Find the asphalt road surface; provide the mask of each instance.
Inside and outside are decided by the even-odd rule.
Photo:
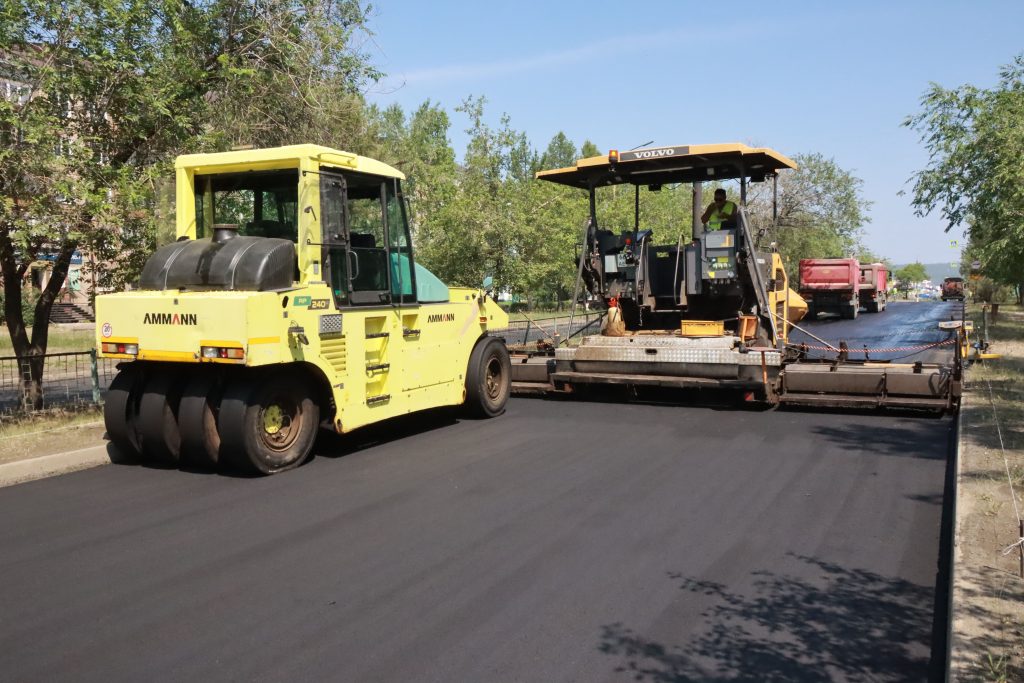
[[[485,421],[464,421],[436,412],[374,428],[318,447],[319,456],[296,472],[256,479],[113,465],[0,490],[0,680],[11,681],[267,680],[414,681],[632,681],[921,680],[942,675],[944,596],[940,541],[946,468],[953,428],[951,419],[867,414],[738,411],[697,407],[513,399],[505,416]]]
[[[956,301],[929,301],[915,302],[897,301],[888,303],[886,310],[880,313],[860,313],[855,320],[840,319],[836,316],[822,316],[816,321],[798,322],[800,327],[835,346],[842,340],[847,341],[851,359],[863,359],[863,346],[868,346],[870,360],[897,360],[901,362],[950,362],[954,347],[947,345],[921,352],[905,351],[873,351],[879,349],[922,346],[942,341],[951,336],[950,331],[938,329],[939,321],[960,320],[964,303]],[[796,329],[789,339],[793,343],[805,342],[812,345],[821,345],[813,337]],[[833,352],[814,351],[811,355],[817,357],[835,357]]]

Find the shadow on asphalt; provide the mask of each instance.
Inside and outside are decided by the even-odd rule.
[[[906,496],[907,499],[932,505],[940,506],[944,504],[946,498],[945,494],[914,494]]]
[[[146,461],[137,456],[120,453],[113,444],[108,442],[107,447],[107,452],[112,464],[125,467],[137,467],[150,470],[177,471],[198,475],[217,475],[235,478],[250,479],[262,476],[255,473],[237,471],[224,466],[214,469],[186,463],[171,464],[158,461]]]
[[[648,387],[629,387],[617,385],[581,385],[571,394],[531,395],[516,396],[517,399],[552,401],[568,401],[607,404],[631,404],[688,407],[714,410],[767,412],[776,408],[765,403],[745,400],[745,392],[710,388],[704,389],[687,389]]]
[[[456,425],[463,418],[458,407],[443,407],[394,418],[381,422],[375,423],[346,434],[339,434],[325,430],[321,431],[314,449],[315,456],[320,457],[338,458],[376,446]]]
[[[394,418],[362,428],[346,434],[339,434],[323,429],[319,431],[312,455],[305,465],[316,457],[338,458],[379,445],[454,425],[462,418],[457,408],[445,407]],[[241,479],[260,478],[265,475],[237,470],[225,464],[213,469],[187,463],[171,464],[159,462],[144,461],[137,457],[121,453],[108,441],[107,452],[112,464],[158,470],[174,470],[199,475],[216,475]]]
[[[839,425],[820,425],[812,428],[813,433],[839,446],[843,451],[858,454],[865,452],[882,455],[935,460],[945,460],[950,448],[944,441],[937,441],[934,437],[936,428],[933,420],[901,421],[891,426],[867,423]]]
[[[946,413],[932,409],[925,410],[904,408],[811,407],[787,405],[772,406],[756,400],[745,400],[746,392],[726,389],[703,389],[685,390],[668,388],[640,387],[635,390],[621,386],[607,386],[595,385],[590,388],[579,388],[571,394],[525,395],[515,397],[522,400],[570,401],[609,404],[630,404],[653,405],[708,409],[718,411],[784,412],[790,413],[853,415],[870,415],[886,417],[908,417],[931,421],[940,420]]]
[[[687,595],[682,607],[691,612],[679,615],[685,623],[702,624],[701,630],[684,642],[670,643],[655,641],[618,622],[602,626],[597,650],[616,660],[615,671],[624,680],[664,683],[684,681],[724,681],[943,680],[944,652],[928,654],[929,629],[925,626],[932,622],[932,589],[864,570],[847,568],[815,558],[792,555],[794,575],[762,571],[753,573],[748,590],[732,591],[722,584],[669,572],[668,578],[679,583],[679,589]]]

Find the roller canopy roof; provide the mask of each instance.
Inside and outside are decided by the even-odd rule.
[[[187,169],[200,174],[246,171],[300,167],[300,159],[311,159],[328,166],[335,166],[373,175],[405,179],[404,174],[392,167],[374,159],[318,145],[308,144],[201,154],[180,155],[176,160],[176,169]]]
[[[584,189],[608,185],[625,184],[643,185],[738,179],[744,176],[758,182],[784,169],[795,169],[796,165],[792,160],[768,148],[754,148],[738,143],[647,148],[620,152],[616,161],[614,151],[606,155],[579,159],[573,167],[537,172],[536,178]]]

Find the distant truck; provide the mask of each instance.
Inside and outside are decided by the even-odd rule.
[[[860,265],[860,285],[859,294],[860,302],[867,313],[877,313],[885,310],[887,299],[886,293],[888,284],[887,279],[888,272],[884,263],[872,263]]]
[[[801,259],[799,265],[799,294],[808,304],[807,318],[812,320],[822,313],[834,313],[842,318],[855,319],[859,311],[860,301],[861,268],[857,258],[836,258],[834,259]]]
[[[949,277],[944,279],[941,289],[941,297],[942,301],[946,301],[952,299],[964,301],[964,283],[962,278],[958,277]]]

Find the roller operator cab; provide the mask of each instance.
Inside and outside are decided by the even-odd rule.
[[[507,326],[507,316],[483,289],[450,288],[415,261],[399,172],[382,162],[312,144],[277,148],[182,156],[176,161],[176,241],[157,250],[144,265],[137,290],[100,296],[96,302],[98,355],[123,361],[106,397],[105,420],[108,433],[117,450],[169,465],[181,460],[211,467],[221,462],[267,474],[298,466],[310,455],[320,425],[342,433],[380,420],[434,407],[460,404],[479,417],[502,413],[510,388],[509,357],[502,342],[487,332]]]

